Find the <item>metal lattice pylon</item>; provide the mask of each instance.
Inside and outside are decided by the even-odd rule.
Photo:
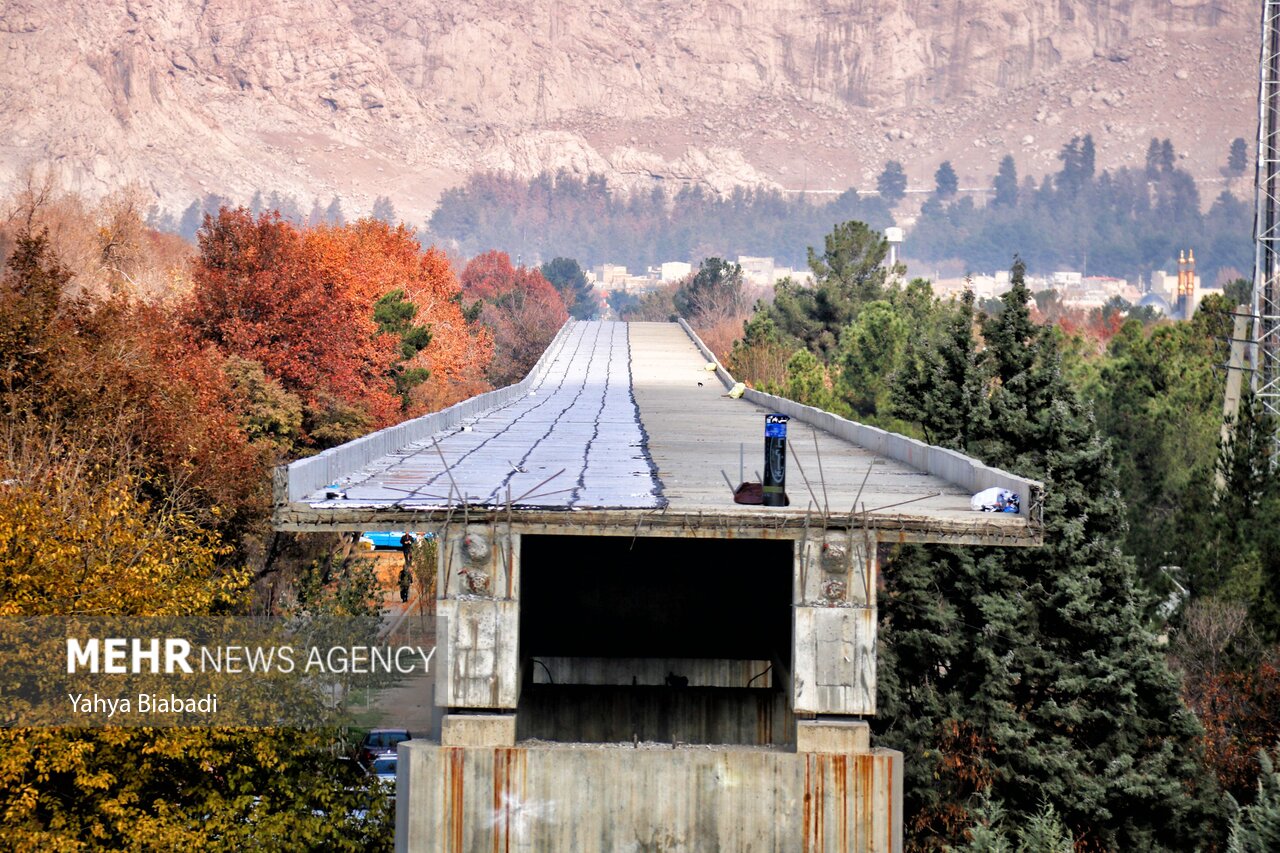
[[[1253,332],[1251,349],[1254,391],[1267,414],[1280,418],[1280,0],[1264,0],[1262,14],[1262,39],[1260,59],[1259,122],[1257,151],[1254,284],[1252,298]],[[1280,433],[1273,437],[1272,459],[1280,459]]]

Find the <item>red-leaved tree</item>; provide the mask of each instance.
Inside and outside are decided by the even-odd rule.
[[[462,272],[463,295],[469,300],[482,302],[479,315],[480,322],[492,332],[494,344],[494,357],[489,369],[489,377],[495,386],[517,382],[527,374],[568,317],[562,297],[537,269],[512,266],[509,256],[505,252],[489,251],[471,259]]]
[[[199,235],[199,255],[192,265],[193,288],[183,316],[199,342],[214,344],[221,352],[261,363],[267,375],[303,401],[305,427],[320,444],[336,443],[398,419],[401,407],[389,372],[399,346],[394,336],[379,333],[365,298],[350,287],[349,252],[344,245],[322,233],[307,237],[273,214],[254,219],[247,210],[223,210],[207,220]]]

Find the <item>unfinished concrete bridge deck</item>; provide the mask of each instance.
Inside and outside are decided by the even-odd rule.
[[[567,324],[523,381],[291,464],[277,473],[275,525],[290,531],[427,530],[437,531],[435,704],[445,709],[439,740],[417,737],[399,745],[396,849],[406,851],[585,850],[901,851],[903,754],[871,746],[867,717],[875,714],[880,543],[903,541],[1026,546],[1041,543],[1042,486],[954,453],[752,390],[734,400],[732,379],[684,324],[581,322]],[[736,504],[731,490],[740,480],[757,481],[764,462],[765,415],[788,414],[786,508]],[[972,512],[970,494],[991,486],[1019,493],[1023,514]]]
[[[883,540],[949,542],[957,544],[1039,544],[1040,484],[987,467],[962,455],[751,390],[740,400],[725,396],[734,381],[722,367],[707,371],[712,356],[683,323],[569,322],[525,381],[292,464],[277,482],[277,528],[286,530],[418,528],[465,509],[472,521],[497,514],[528,530],[564,526],[628,529],[654,535],[733,535],[794,537],[796,528],[859,526]],[[759,481],[765,413],[789,414],[787,508],[736,505],[728,482]],[[977,514],[968,507],[970,494],[992,485],[1020,494],[1023,514]]]

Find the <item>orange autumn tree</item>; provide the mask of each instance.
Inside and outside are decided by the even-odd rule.
[[[365,300],[351,290],[343,250],[322,239],[309,240],[273,213],[254,219],[247,210],[220,210],[217,217],[208,217],[199,235],[199,255],[192,268],[193,287],[183,315],[198,342],[212,344],[224,353],[259,362],[267,376],[302,401],[304,429],[315,444],[334,445],[397,420],[400,408],[388,372],[396,356],[397,340],[378,331]]]
[[[305,233],[307,243],[324,244],[334,258],[341,258],[341,270],[334,273],[343,276],[349,293],[376,318],[389,305],[404,317],[403,329],[418,328],[425,330],[423,346],[406,346],[409,336],[400,331],[402,364],[392,368],[393,375],[403,376],[406,371],[419,371],[419,378],[408,391],[404,413],[414,415],[442,408],[490,388],[484,376],[494,350],[490,331],[468,323],[462,312],[460,283],[447,258],[434,246],[423,252],[411,229],[402,224],[394,227],[378,220],[366,219],[342,227],[317,227]]]
[[[537,269],[513,266],[506,252],[490,251],[473,258],[464,268],[462,276],[463,293],[467,299],[480,301],[480,323],[492,331],[494,343],[494,358],[489,370],[489,378],[496,386],[517,382],[527,374],[568,317],[562,297]]]
[[[164,304],[135,295],[82,286],[51,249],[47,234],[17,231],[0,279],[0,613],[10,627],[41,616],[194,616],[247,607],[250,573],[232,543],[267,512],[266,449],[241,430],[225,358],[211,346],[191,346],[190,336]],[[332,733],[325,730],[173,727],[36,727],[43,715],[25,713],[19,699],[0,731],[0,848],[19,850],[144,849],[368,849],[365,837],[390,838],[385,810],[358,791],[334,767]],[[27,646],[10,642],[0,668],[15,674]],[[360,833],[347,821],[359,810]]]
[[[85,453],[90,466],[128,461],[153,497],[180,493],[192,507],[218,507],[217,517],[200,509],[199,521],[223,529],[240,529],[265,508],[261,449],[247,441],[230,410],[232,397],[217,354],[193,347],[164,307],[122,295],[103,297],[75,294],[74,275],[52,254],[45,234],[33,235],[21,233],[0,285],[0,409],[5,418],[0,443],[9,450],[5,460],[13,464],[18,449],[35,436],[49,444],[39,457],[51,465],[65,452]]]
[[[410,230],[369,219],[343,226],[298,230],[272,213],[254,219],[246,210],[223,210],[208,219],[199,236],[200,253],[193,265],[193,289],[184,314],[198,341],[261,366],[265,378],[300,402],[304,440],[319,447],[335,445],[413,415],[454,403],[486,388],[483,376],[493,348],[487,333],[469,327],[461,311],[461,289],[446,259],[434,249],[423,253]]]

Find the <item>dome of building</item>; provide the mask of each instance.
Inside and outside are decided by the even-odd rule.
[[[1157,293],[1151,292],[1141,297],[1137,305],[1138,308],[1147,307],[1153,308],[1157,312],[1165,316],[1169,316],[1173,313],[1171,307],[1165,298]]]

